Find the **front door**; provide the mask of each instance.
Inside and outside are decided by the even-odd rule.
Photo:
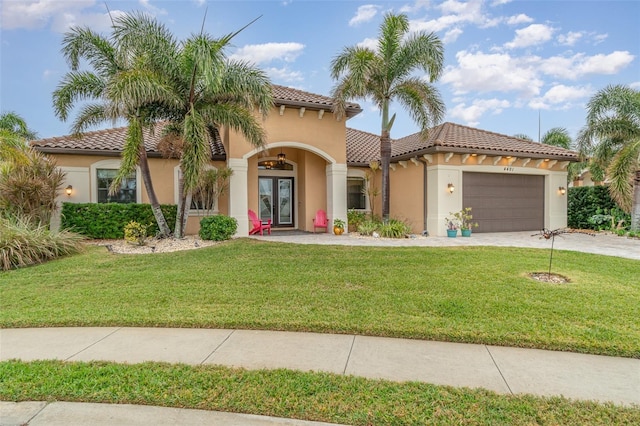
[[[272,219],[272,227],[294,227],[294,186],[294,177],[281,177],[275,176],[273,177],[259,177],[259,202],[260,218],[262,221]]]

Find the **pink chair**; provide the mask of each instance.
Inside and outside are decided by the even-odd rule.
[[[316,228],[324,228],[326,233],[327,232],[328,224],[326,213],[324,210],[320,209],[321,210],[318,210],[315,217],[313,221],[314,227],[314,233],[316,232]]]
[[[249,209],[248,214],[251,221],[252,221],[253,229],[250,230],[249,235],[257,234],[259,232],[262,236],[264,230],[267,230],[269,235],[271,235],[271,218],[267,221],[261,221],[255,212]]]

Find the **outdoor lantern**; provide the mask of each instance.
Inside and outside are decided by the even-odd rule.
[[[559,191],[561,195],[565,195],[566,191],[566,188],[562,186],[560,186],[559,189]]]
[[[454,185],[452,183],[448,183],[447,188],[450,193],[453,193],[455,189]]]
[[[282,165],[283,164],[285,163],[286,155],[281,151],[277,156],[278,163]]]
[[[65,189],[65,191],[66,195],[70,197],[72,193],[73,188],[72,185],[68,185]]]

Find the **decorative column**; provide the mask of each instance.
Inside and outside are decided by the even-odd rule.
[[[347,224],[347,164],[328,164],[326,168],[327,186],[327,214],[329,222],[329,228],[333,228],[333,220],[337,218],[342,220]]]
[[[248,169],[248,160],[239,158],[230,158],[228,161],[228,167],[233,170],[229,183],[229,215],[237,220],[238,226],[236,236],[248,236],[249,229],[248,220],[248,181],[247,177]]]

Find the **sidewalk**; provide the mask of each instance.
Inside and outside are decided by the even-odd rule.
[[[350,234],[339,236],[327,233],[317,233],[282,231],[274,231],[273,235],[255,236],[249,237],[259,240],[304,244],[360,246],[411,247],[478,246],[515,247],[549,249],[553,241],[542,238],[534,232],[475,233],[469,238],[460,237],[452,238],[435,236],[397,239],[362,237]],[[632,239],[611,234],[601,233],[592,235],[581,233],[568,233],[555,236],[554,250],[567,250],[640,260],[640,239]]]
[[[101,360],[128,363],[151,361],[182,363],[193,365],[214,364],[251,369],[285,368],[304,371],[319,371],[397,381],[417,381],[461,387],[482,388],[504,394],[526,393],[542,396],[562,395],[573,399],[607,401],[624,405],[640,404],[640,360],[562,352],[481,345],[347,335],[245,330],[134,328],[107,327],[93,328],[0,329],[0,361],[48,359],[71,361]],[[321,425],[318,423],[202,411],[118,405],[31,402],[18,404],[6,402],[0,404],[0,424],[56,425],[61,424],[174,424]]]

